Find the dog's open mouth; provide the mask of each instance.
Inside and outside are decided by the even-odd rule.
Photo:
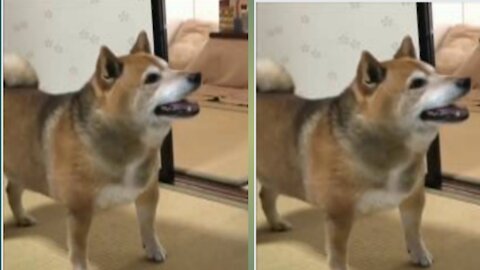
[[[420,115],[421,120],[440,122],[449,122],[447,123],[459,122],[465,120],[469,117],[469,111],[465,108],[458,107],[457,105],[452,104],[443,107],[435,108],[423,111]]]
[[[184,99],[182,100],[170,103],[160,105],[156,106],[154,110],[154,114],[158,116],[179,117],[190,117],[196,115],[199,111],[199,107],[197,103],[187,101],[187,100]]]

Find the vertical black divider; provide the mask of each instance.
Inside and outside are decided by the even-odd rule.
[[[431,65],[435,66],[435,52],[433,34],[433,29],[431,7],[431,3],[417,3],[417,15],[419,39],[420,51],[420,59],[431,64]],[[427,172],[425,182],[426,186],[432,188],[441,189],[442,185],[442,180],[441,157],[439,136],[437,136],[432,143],[427,153]]]
[[[154,54],[168,61],[168,47],[166,25],[166,15],[165,0],[151,0],[152,17],[153,35]],[[159,174],[159,181],[165,183],[174,184],[175,175],[174,164],[173,139],[172,132],[171,130],[165,138],[161,148],[161,168]]]

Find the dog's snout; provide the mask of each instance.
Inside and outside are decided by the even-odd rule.
[[[469,78],[461,78],[456,80],[455,85],[460,88],[465,89],[465,90],[470,89],[471,85],[471,79]]]
[[[187,75],[187,80],[192,83],[195,84],[200,84],[202,79],[201,73],[191,73]]]

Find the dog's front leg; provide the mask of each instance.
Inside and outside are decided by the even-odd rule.
[[[149,259],[156,262],[161,262],[165,260],[166,256],[166,251],[158,240],[155,228],[155,221],[157,202],[158,204],[159,192],[158,187],[155,180],[153,182],[144,193],[143,193],[137,198],[135,203],[136,207],[138,221],[139,223],[141,236],[146,254]]]
[[[93,211],[91,208],[84,208],[80,209],[70,209],[68,216],[67,222],[68,230],[68,241],[70,261],[71,261],[74,270],[85,270],[88,268],[87,251],[87,246],[88,234],[90,227],[92,219]]]
[[[427,249],[422,238],[420,231],[421,218],[424,206],[425,200],[424,188],[421,186],[416,189],[406,200],[401,203],[400,208],[400,212],[405,234],[405,237],[408,251],[410,255],[412,262],[423,267],[428,267],[433,263],[433,258],[431,254]]]
[[[332,214],[328,214],[328,210],[326,217],[326,247],[328,258],[329,266],[331,270],[348,270],[347,259],[347,250],[348,240],[353,223],[353,211],[343,211],[343,210]]]

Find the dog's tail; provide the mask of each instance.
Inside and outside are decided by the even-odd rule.
[[[25,59],[15,54],[5,54],[3,62],[4,78],[4,86],[9,88],[18,87],[38,87],[38,78],[36,72],[29,62]]]
[[[294,83],[291,76],[285,68],[279,64],[271,60],[267,59],[258,59],[256,65],[256,86],[257,92],[293,92],[294,88]]]

